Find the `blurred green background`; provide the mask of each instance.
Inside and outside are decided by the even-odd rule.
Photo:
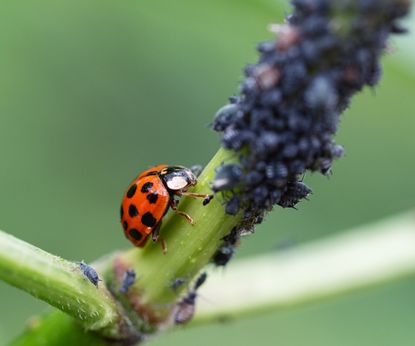
[[[117,219],[121,194],[128,183],[140,170],[157,163],[191,164],[206,163],[218,147],[218,136],[206,127],[217,109],[226,102],[227,97],[237,92],[243,65],[256,60],[255,43],[272,36],[266,31],[267,24],[281,20],[289,10],[288,2],[273,0],[189,0],[167,1],[42,0],[29,2],[6,0],[0,2],[0,158],[0,228],[44,249],[68,259],[89,261],[115,249],[129,247]],[[415,107],[414,36],[392,41],[392,53],[384,58],[385,73],[380,85],[356,97],[351,108],[343,117],[338,142],[346,146],[346,156],[335,165],[333,176],[329,179],[316,175],[307,178],[314,191],[310,202],[302,202],[299,211],[276,209],[254,235],[244,241],[236,257],[242,257],[277,250],[280,246],[308,241],[409,209],[415,205],[413,177],[415,172]],[[323,302],[253,317],[226,324],[181,329],[164,335],[149,344],[154,346],[199,344],[312,346],[339,345],[414,345],[415,277]],[[29,317],[45,309],[46,305],[0,281],[0,345],[4,344],[19,333]]]

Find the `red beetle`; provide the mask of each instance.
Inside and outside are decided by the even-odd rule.
[[[153,241],[157,241],[159,237],[159,231],[163,217],[171,207],[174,212],[186,218],[189,223],[193,224],[193,220],[189,215],[184,212],[177,210],[177,200],[173,197],[188,196],[194,198],[202,198],[205,206],[213,197],[212,195],[191,193],[186,191],[191,187],[197,185],[197,178],[190,169],[182,166],[178,166],[158,165],[141,173],[130,185],[123,198],[120,213],[125,235],[135,246],[140,247],[144,246],[149,235],[152,234]],[[162,239],[163,252],[166,252],[166,244]]]

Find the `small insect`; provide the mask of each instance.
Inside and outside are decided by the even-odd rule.
[[[238,114],[239,108],[237,104],[238,99],[233,99],[230,104],[228,104],[219,109],[215,116],[215,118],[212,125],[211,125],[214,131],[224,131],[234,120],[237,114]]]
[[[193,318],[195,311],[195,304],[197,296],[197,291],[200,287],[205,282],[207,277],[207,272],[203,272],[197,279],[192,290],[177,304],[176,309],[174,315],[174,320],[175,324],[185,324],[189,322]]]
[[[184,284],[187,280],[183,278],[179,278],[181,277],[177,278],[172,282],[170,286],[173,291],[176,292],[177,292],[178,288]]]
[[[203,201],[202,203],[204,206],[210,203],[210,201],[215,197],[212,195],[208,195]]]
[[[198,177],[199,177],[199,176],[203,170],[204,167],[201,165],[194,165],[190,167],[190,169],[195,176]]]
[[[99,276],[95,269],[84,262],[82,260],[79,264],[79,268],[80,268],[83,274],[94,286],[98,287],[98,282],[101,281],[102,281],[99,277]]]
[[[240,198],[236,195],[235,195],[226,203],[225,212],[230,215],[237,215],[240,209]]]
[[[242,180],[243,174],[242,170],[240,166],[236,164],[227,164],[219,167],[216,172],[215,178],[212,184],[212,190],[215,192],[232,189],[238,186]]]
[[[235,248],[238,244],[240,236],[239,229],[235,227],[229,234],[222,238],[223,242],[222,246],[216,251],[212,259],[213,263],[217,266],[225,266],[232,258],[235,252]]]
[[[219,248],[215,253],[213,257],[213,261],[216,266],[224,266],[231,260],[233,256],[235,251],[233,247],[228,245],[224,245]]]
[[[177,304],[176,309],[174,316],[174,320],[175,324],[185,324],[190,321],[193,317],[195,312],[195,303],[197,295],[196,292],[192,291],[193,292],[190,292]]]
[[[308,186],[301,182],[292,182],[294,183],[289,183],[286,190],[282,196],[281,195],[281,200],[277,203],[284,208],[294,208],[295,210],[295,205],[302,199],[307,197],[312,191],[311,190]]]
[[[158,165],[141,173],[130,185],[123,197],[120,213],[125,236],[137,247],[143,247],[151,233],[153,241],[157,241],[159,237],[159,232],[161,225],[162,218],[166,214],[170,207],[175,213],[183,217],[192,225],[194,222],[191,216],[182,211],[177,210],[177,206],[178,202],[175,197],[187,196],[193,198],[199,198],[203,199],[203,205],[209,203],[213,196],[206,194],[199,194],[186,191],[197,184],[197,179],[190,169],[182,166],[178,166]],[[165,241],[161,239],[162,243],[163,252],[166,253],[167,249]]]
[[[205,272],[203,272],[197,279],[194,285],[194,291],[198,290],[205,282],[207,278],[207,273]]]
[[[136,272],[132,269],[128,270],[126,270],[123,277],[122,284],[119,290],[120,293],[125,294],[127,293],[129,289],[134,283],[136,279]]]

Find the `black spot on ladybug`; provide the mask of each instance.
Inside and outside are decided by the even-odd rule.
[[[147,212],[142,216],[141,220],[144,225],[148,227],[154,227],[157,221],[154,217],[151,212]]]
[[[127,192],[126,196],[129,198],[132,198],[134,195],[136,191],[137,187],[136,183],[135,185],[134,183],[129,189]]]
[[[150,204],[154,204],[156,203],[158,198],[158,194],[155,192],[152,193],[147,195],[146,197]]]
[[[134,239],[138,241],[140,241],[142,238],[142,234],[136,229],[132,229],[130,230],[129,231],[129,235]]]
[[[121,205],[120,212],[120,217],[122,218],[124,213],[123,208]]]
[[[142,193],[146,193],[150,191],[149,190],[153,187],[153,183],[149,182],[147,182],[142,186],[141,191]]]
[[[138,215],[139,213],[135,205],[134,204],[130,204],[128,211],[128,213],[130,217],[134,217]]]
[[[158,171],[156,170],[154,170],[149,172],[144,176],[149,176],[158,174]]]
[[[127,230],[128,226],[128,224],[125,220],[123,223],[123,226],[124,230]]]

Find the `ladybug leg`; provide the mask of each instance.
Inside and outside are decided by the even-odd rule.
[[[198,198],[202,198],[203,200],[203,205],[207,205],[213,198],[214,197],[213,195],[205,194],[200,194],[188,192],[182,192],[184,191],[176,193],[180,196],[186,196],[188,197],[197,199]]]
[[[164,238],[161,238],[161,243],[163,254],[166,255],[167,253],[167,244]]]
[[[152,233],[152,238],[153,242],[157,242],[160,236],[160,234],[161,222],[159,222],[154,229],[153,228],[151,235]]]
[[[157,242],[159,239],[161,242],[161,243],[163,254],[166,254],[167,252],[167,245],[166,241],[162,238],[160,236],[161,221],[153,230],[152,233],[152,238],[153,242]]]
[[[194,224],[193,218],[191,216],[184,212],[177,209],[177,201],[173,199],[172,199],[170,203],[170,205],[173,211],[177,214],[183,217],[192,225]]]

